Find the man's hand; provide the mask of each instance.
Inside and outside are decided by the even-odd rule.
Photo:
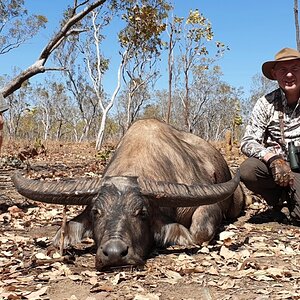
[[[294,180],[294,176],[289,165],[281,156],[277,155],[270,158],[267,163],[270,169],[275,182],[277,184],[284,187],[291,186],[293,185]]]

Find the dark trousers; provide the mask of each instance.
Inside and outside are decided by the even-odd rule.
[[[249,157],[240,165],[241,180],[245,185],[248,189],[257,194],[261,195],[266,201],[269,205],[274,206],[278,206],[282,200],[287,200],[289,209],[292,217],[300,219],[300,173],[293,173],[295,177],[294,184],[292,188],[281,187],[274,182],[273,177],[265,163],[256,158]]]

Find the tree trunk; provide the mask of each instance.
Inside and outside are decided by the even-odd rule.
[[[106,110],[104,110],[102,115],[101,122],[97,137],[96,142],[96,150],[100,150],[102,146],[104,138],[104,135],[106,124],[107,115],[108,111]]]
[[[184,72],[185,82],[185,88],[184,105],[184,113],[185,125],[188,132],[191,132],[191,126],[189,118],[190,118],[190,114],[189,91],[189,76],[187,68]]]
[[[101,149],[104,137],[104,133],[106,124],[106,120],[108,112],[109,112],[113,105],[121,87],[121,76],[123,68],[127,61],[127,51],[125,51],[122,56],[122,59],[118,69],[117,84],[116,88],[114,91],[109,103],[108,104],[105,109],[102,110],[102,115],[101,124],[98,133],[96,141],[96,150],[100,150]]]
[[[170,123],[172,104],[172,90],[173,72],[173,25],[171,25],[170,37],[169,42],[168,63],[168,101],[167,114],[166,121],[168,125]]]
[[[299,26],[298,9],[298,0],[294,0],[294,17],[295,21],[296,37],[296,42],[298,51],[300,51],[300,45]]]

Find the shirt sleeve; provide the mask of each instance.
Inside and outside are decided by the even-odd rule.
[[[246,156],[251,157],[255,157],[261,159],[267,154],[265,153],[271,152],[271,149],[266,148],[264,145],[264,141],[267,130],[267,126],[270,119],[270,105],[264,96],[259,98],[254,107],[248,125],[246,126],[246,130],[244,135],[241,141],[241,150]]]

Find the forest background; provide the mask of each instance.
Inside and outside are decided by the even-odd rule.
[[[238,143],[252,107],[256,99],[274,88],[274,82],[267,80],[259,72],[252,75],[248,86],[239,86],[226,81],[221,65],[231,51],[230,40],[220,40],[215,37],[224,37],[214,30],[214,25],[205,14],[205,1],[191,1],[184,4],[180,1],[147,0],[141,1],[65,1],[65,8],[56,17],[58,24],[49,23],[47,14],[32,13],[33,1],[3,0],[0,5],[0,61],[6,61],[1,65],[10,65],[11,72],[0,73],[0,90],[11,108],[5,114],[5,135],[12,139],[25,139],[33,141],[57,140],[67,142],[79,142],[86,141],[95,143],[95,149],[100,149],[105,142],[118,141],[132,123],[138,118],[151,117],[159,118],[179,128],[196,134],[207,140],[215,141],[222,140],[226,131],[230,130],[233,134],[233,141]],[[298,1],[287,1],[284,9],[273,4],[280,1],[257,1],[258,5],[252,5],[261,17],[251,19],[259,35],[270,43],[270,48],[262,52],[260,45],[253,42],[246,32],[239,32],[242,44],[246,35],[252,47],[236,59],[231,59],[234,71],[240,63],[240,72],[245,73],[242,62],[254,56],[261,61],[272,58],[276,51],[285,46],[299,48]],[[40,42],[40,50],[32,49],[33,60],[24,66],[28,59],[21,51],[43,32],[51,32],[49,39]],[[228,5],[236,19],[231,21],[232,31],[236,33],[244,13],[248,21],[249,13],[234,0]],[[277,32],[281,39],[271,44],[269,39],[274,35],[273,23],[267,22],[269,17],[284,31],[281,22],[290,28],[288,32]],[[265,35],[262,26],[271,32],[269,37]],[[274,10],[282,15],[280,19],[275,17]],[[294,18],[287,18],[287,9]],[[222,13],[222,6],[214,8]],[[231,9],[236,7],[236,13]],[[19,63],[21,57],[23,64]]]

